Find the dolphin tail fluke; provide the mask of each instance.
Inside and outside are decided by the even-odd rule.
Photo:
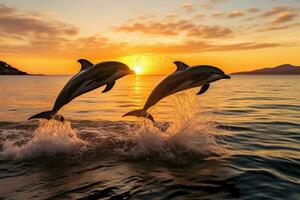
[[[51,119],[63,122],[64,121],[64,117],[61,115],[56,114],[54,111],[46,111],[39,113],[30,117],[28,120],[35,119],[45,119],[49,120]]]
[[[142,110],[135,110],[127,113],[123,115],[123,117],[128,116],[130,116],[143,117],[152,121],[153,122],[155,122],[154,119],[151,114],[149,114],[146,110],[140,109]]]

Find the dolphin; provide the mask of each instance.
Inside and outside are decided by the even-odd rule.
[[[99,63],[95,65],[85,59],[79,59],[78,61],[81,65],[81,71],[71,78],[63,88],[59,94],[52,109],[53,110],[42,112],[31,117],[27,120],[38,118],[48,119],[54,119],[60,121],[64,121],[64,116],[56,114],[62,107],[70,102],[75,98],[83,94],[91,91],[102,86],[106,85],[105,89],[101,92],[103,93],[107,92],[112,89],[117,79],[119,79],[129,74],[135,73],[131,70],[130,70],[128,66],[120,62],[112,61],[108,61]]]
[[[139,110],[135,110],[127,113],[122,116],[131,116],[142,117],[147,118],[154,122],[154,118],[147,111],[148,109],[156,104],[161,100],[166,97],[178,92],[188,89],[196,87],[202,86],[200,90],[196,95],[201,95],[207,91],[211,83],[221,79],[230,79],[230,76],[226,75],[222,70],[216,67],[207,65],[199,65],[190,67],[186,64],[180,61],[175,61],[174,63],[177,67],[176,71],[168,76],[157,85],[148,98],[143,108]]]

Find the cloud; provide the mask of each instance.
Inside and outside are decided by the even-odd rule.
[[[198,18],[202,18],[206,16],[202,13],[197,13],[194,17],[200,19]]]
[[[250,43],[252,42],[246,43],[239,43],[223,45],[213,44],[208,43],[204,41],[185,41],[185,42],[178,44],[164,44],[144,45],[134,46],[135,53],[146,52],[148,52],[160,54],[188,54],[195,53],[225,51],[231,51],[252,50],[261,49],[281,46],[280,44],[274,43]]]
[[[214,47],[216,48],[212,50],[219,51],[224,51],[241,50],[251,50],[267,48],[273,47],[277,47],[281,46],[280,44],[276,43],[258,43],[250,42],[248,43],[241,43],[230,45],[225,45]]]
[[[208,2],[213,4],[220,3],[228,1],[229,0],[208,0]]]
[[[296,28],[300,27],[300,23],[295,23],[286,25],[281,25],[273,26],[275,25],[269,26],[265,28],[260,29],[259,31],[273,31],[282,30],[286,30],[290,28]]]
[[[272,18],[272,20],[266,23],[265,23],[260,27],[259,27],[258,31],[264,31],[262,32],[268,31],[287,30],[285,29],[295,28],[299,27],[300,23],[299,22],[295,23],[287,23],[294,21],[298,16],[297,10],[294,8],[283,6],[276,6],[278,7],[274,7],[270,10],[265,12],[261,15],[259,16],[266,18]]]
[[[5,6],[7,5],[1,4],[0,5],[0,13],[1,15],[5,15],[14,13],[15,9]]]
[[[274,7],[270,10],[265,12],[260,16],[264,17],[268,17],[273,16],[279,14],[283,12],[289,11],[290,9],[289,7],[283,6],[276,6],[278,7]]]
[[[0,4],[0,51],[1,55],[5,54],[20,55],[29,55],[62,58],[77,58],[82,57],[103,59],[107,59],[146,52],[168,54],[183,54],[216,51],[225,51],[248,50],[277,47],[282,45],[277,43],[265,43],[250,42],[223,44],[218,43],[219,38],[224,38],[231,39],[230,36],[235,36],[231,28],[219,25],[210,25],[200,24],[192,20],[177,19],[175,13],[170,13],[166,15],[162,19],[146,15],[140,16],[117,26],[111,29],[119,34],[126,33],[137,33],[146,36],[161,36],[160,40],[151,41],[154,37],[150,37],[149,42],[144,45],[141,41],[133,42],[123,42],[124,37],[106,37],[102,35],[96,35],[81,37],[78,33],[78,28],[59,19],[53,17],[46,13],[38,12],[31,12],[23,11]],[[272,22],[279,24],[283,21],[288,20],[292,20],[294,16],[283,16],[278,22]],[[215,16],[227,18],[229,13],[214,13]],[[239,16],[244,12],[241,12],[230,13]],[[202,13],[197,13],[199,18],[203,17]],[[228,40],[222,40],[222,42],[231,42]],[[109,34],[115,34],[110,32]],[[173,41],[168,43],[167,41]]]
[[[181,5],[181,9],[182,8],[187,11],[190,12],[194,10],[195,8],[193,4],[191,3],[184,3]]]
[[[260,11],[260,9],[255,7],[250,7],[252,8],[248,8],[247,11],[250,13],[256,13]]]
[[[78,30],[74,26],[58,21],[43,21],[43,19],[33,18],[29,16],[0,16],[0,33],[5,34],[22,35],[22,36],[30,34],[37,34],[58,35],[74,35],[78,33]]]
[[[236,10],[232,12],[227,16],[230,18],[232,18],[241,17],[245,15],[242,11],[238,10]]]
[[[273,17],[273,19],[269,24],[273,25],[276,24],[284,23],[286,22],[293,21],[298,15],[295,9],[290,7],[284,6],[276,6],[278,7],[274,7],[270,10],[265,12],[260,16],[266,18]]]
[[[57,40],[57,38],[52,38],[44,39],[38,38],[30,40],[28,43],[17,44],[11,43],[4,45],[0,45],[0,54],[27,56],[41,57],[51,58],[49,57],[66,59],[71,58],[77,59],[80,58],[97,58],[106,60],[112,58],[123,56],[129,53],[128,50],[130,50],[130,45],[125,42],[114,42],[105,37],[98,35],[69,39],[61,40]]]
[[[159,42],[151,44],[144,44],[140,43],[136,44],[119,41],[113,41],[106,37],[99,35],[95,35],[74,39],[62,40],[57,44],[55,38],[51,39],[42,39],[38,38],[30,41],[29,43],[23,44],[11,44],[3,46],[0,46],[0,52],[5,52],[5,54],[22,55],[30,55],[34,54],[36,56],[61,58],[65,59],[70,58],[74,59],[81,57],[103,59],[107,59],[132,55],[148,52],[155,54],[183,54],[207,52],[222,51],[252,50],[282,46],[280,44],[274,43],[259,43],[253,42],[226,44],[219,44],[215,42],[200,40],[202,39],[197,39],[193,40],[189,39],[184,40],[177,43],[169,43]],[[212,37],[219,37],[218,34]],[[193,34],[199,34],[198,32]]]
[[[165,13],[165,16],[168,18],[176,18],[177,16],[177,14],[176,13],[172,13],[168,12],[170,13]]]
[[[72,38],[76,37],[78,33],[78,28],[71,24],[66,23],[52,15],[48,13],[39,12],[35,11],[25,11],[15,8],[0,4],[0,37],[1,49],[0,47],[1,54],[19,54],[19,53],[23,55],[36,53],[37,54],[49,54],[53,52],[63,48]]]
[[[201,5],[203,5],[201,6],[207,9],[212,9],[216,4],[221,3],[228,1],[229,0],[208,0],[204,1]]]
[[[232,34],[232,30],[228,28],[224,27],[216,26],[200,26],[193,28],[188,31],[188,36],[193,36],[197,37],[201,36],[204,38],[216,38],[225,37],[231,34]]]
[[[189,36],[193,36],[207,38],[216,38],[225,37],[232,34],[232,30],[230,28],[218,26],[199,25],[187,20],[178,20],[173,22],[165,21],[155,21],[141,22],[127,23],[120,26],[114,28],[113,30],[118,32],[137,33],[141,33],[147,35],[152,35],[173,36],[182,35],[184,34]]]
[[[48,16],[41,12],[25,12],[14,8],[8,7],[2,4],[0,7],[0,35],[17,35],[22,37],[30,35],[43,36],[47,35],[52,37],[57,36],[71,35],[75,35],[78,33],[78,29],[74,25],[68,24],[57,19],[52,19],[54,17]]]
[[[211,16],[214,17],[218,17],[216,18],[223,17],[227,14],[223,12],[214,12],[214,14],[213,12]]]
[[[112,58],[123,56],[127,54],[129,49],[130,44],[127,43],[122,41],[116,42],[112,41],[108,38],[104,36],[100,35],[94,35],[92,36],[82,37],[65,43],[65,46],[60,50],[64,52],[63,54],[69,54],[74,56],[75,57],[91,57],[107,59]]]
[[[149,35],[160,35],[171,36],[178,35],[180,31],[178,30],[185,26],[189,26],[190,25],[187,21],[183,20],[180,21],[167,23],[161,22],[146,22],[148,23],[142,22],[144,23],[139,22],[135,22],[131,24],[125,24],[120,26],[113,29],[114,30],[118,32],[125,32],[132,33],[137,32]]]
[[[275,24],[279,23],[283,23],[291,21],[298,16],[296,13],[284,12],[285,13],[281,13],[271,22]]]
[[[243,11],[239,10],[236,10],[232,11],[232,12],[228,14],[224,12],[215,12],[211,14],[212,17],[219,18],[235,18],[245,16],[245,13]]]

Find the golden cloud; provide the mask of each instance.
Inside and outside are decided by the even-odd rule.
[[[248,8],[247,11],[250,13],[256,13],[260,11],[260,9],[255,7],[250,7],[252,8]]]
[[[236,11],[232,11],[228,16],[229,18],[233,18],[240,17],[245,15],[242,11],[238,10],[234,10]]]
[[[210,39],[221,38],[229,38],[229,36],[235,36],[231,28],[218,25],[211,25],[197,24],[192,20],[174,19],[170,20],[169,18],[161,20],[147,16],[141,16],[111,29],[119,33],[138,33],[147,36],[161,36],[165,38],[173,37],[174,42],[168,43],[163,40],[145,44],[138,43],[136,44],[123,42],[122,39],[114,41],[110,38],[100,35],[96,35],[81,37],[77,36],[78,28],[61,20],[53,18],[45,13],[37,12],[25,12],[14,8],[10,8],[4,5],[0,5],[0,22],[2,26],[0,28],[0,54],[28,55],[41,56],[49,57],[49,56],[65,58],[78,58],[80,57],[106,59],[147,52],[153,53],[170,54],[183,54],[216,51],[248,50],[277,47],[282,44],[270,42],[258,43],[257,42],[229,43],[230,41],[221,40],[228,44],[219,44],[220,40],[211,41]],[[284,21],[292,20],[295,16],[282,16],[278,21],[272,23],[280,23]],[[245,14],[241,11],[236,11],[232,13],[236,17]],[[220,16],[227,18],[229,14],[219,13]]]
[[[194,36],[206,38],[216,38],[225,37],[232,34],[232,30],[230,28],[217,26],[200,25],[192,23],[191,21],[185,20],[179,20],[175,21],[152,21],[142,22],[126,23],[120,26],[114,28],[113,30],[118,32],[137,33],[141,33],[147,35],[156,35],[171,36],[175,36],[184,34],[190,36]]]
[[[282,12],[284,13],[281,13],[271,22],[276,24],[279,23],[283,23],[291,21],[298,16],[296,13],[286,12]]]
[[[268,17],[273,16],[279,14],[283,12],[289,11],[290,9],[289,7],[283,6],[276,6],[278,7],[273,7],[271,10],[267,11],[260,16],[264,17]]]
[[[41,12],[27,12],[21,11],[17,9],[6,6],[2,4],[0,6],[0,35],[9,35],[18,36],[22,37],[30,35],[35,35],[35,37],[53,36],[75,35],[78,33],[78,29],[73,25],[66,23],[48,16]]]
[[[193,4],[191,3],[183,3],[181,6],[181,8],[185,9],[185,10],[190,12],[194,10],[195,8]]]
[[[201,5],[203,5],[201,6],[207,9],[212,9],[215,5],[216,4],[228,1],[226,0],[208,0],[204,1]]]

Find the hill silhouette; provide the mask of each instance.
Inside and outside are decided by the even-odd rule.
[[[285,75],[294,75],[299,74],[300,76],[300,66],[296,66],[289,64],[284,64],[276,67],[270,68],[265,68],[251,71],[241,72],[233,73],[231,74],[248,75],[253,75],[266,74]]]
[[[0,61],[0,75],[29,75],[28,73],[21,71],[14,67],[13,67],[5,62],[4,61]]]

